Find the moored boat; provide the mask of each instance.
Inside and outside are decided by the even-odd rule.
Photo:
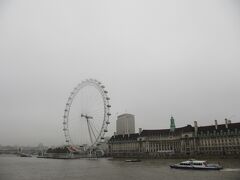
[[[223,166],[222,166],[218,164],[208,164],[207,161],[193,160],[187,160],[189,161],[185,161],[172,165],[169,166],[172,168],[181,169],[185,169],[202,170],[218,170],[223,169]]]
[[[125,162],[140,162],[142,160],[138,159],[127,159],[129,160],[125,160]]]
[[[19,153],[19,156],[22,157],[32,157],[32,155],[31,154]]]

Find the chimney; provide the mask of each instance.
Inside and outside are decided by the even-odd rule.
[[[228,128],[228,120],[229,119],[225,118],[225,127]]]
[[[197,121],[194,121],[194,127],[195,137],[197,135],[198,129]]]
[[[216,119],[215,121],[215,128],[217,131],[218,128],[218,124]]]
[[[139,128],[139,136],[141,134],[142,130],[142,128]]]

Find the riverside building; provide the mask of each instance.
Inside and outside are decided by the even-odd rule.
[[[130,114],[122,114],[117,117],[116,128],[117,132],[115,132],[119,135],[122,134],[120,135],[127,134],[131,134],[135,133],[135,119],[134,115]]]
[[[197,121],[194,121],[194,126],[188,125],[179,128],[175,128],[175,122],[172,116],[170,122],[170,129],[165,129],[143,130],[140,129],[138,133],[132,133],[117,135],[112,136],[108,143],[110,155],[114,157],[147,157],[152,158],[173,157],[203,155],[227,155],[233,155],[240,156],[240,123],[231,123],[231,121],[226,119],[224,124],[218,124],[216,120],[214,125],[206,126],[198,126]]]

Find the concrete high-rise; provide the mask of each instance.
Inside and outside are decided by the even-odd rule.
[[[135,119],[134,115],[130,114],[122,114],[117,117],[116,130],[118,135],[121,134],[131,134],[135,133]]]

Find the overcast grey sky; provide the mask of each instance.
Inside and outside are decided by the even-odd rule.
[[[76,1],[70,0],[41,0],[37,1],[27,0],[0,0],[0,116],[0,144],[21,145],[36,145],[41,142],[46,145],[59,145],[64,143],[64,137],[62,131],[62,117],[68,95],[78,83],[87,78],[96,78],[105,84],[111,97],[112,115],[109,136],[113,133],[117,114],[127,112],[136,115],[136,128],[140,127],[144,129],[163,128],[168,128],[171,114],[175,117],[177,127],[183,126],[197,120],[199,125],[213,124],[214,118],[223,123],[225,117],[231,117],[232,122],[240,122],[240,116],[240,2],[236,0],[201,0],[197,1],[189,0],[168,0],[164,1],[156,0],[101,0]]]

